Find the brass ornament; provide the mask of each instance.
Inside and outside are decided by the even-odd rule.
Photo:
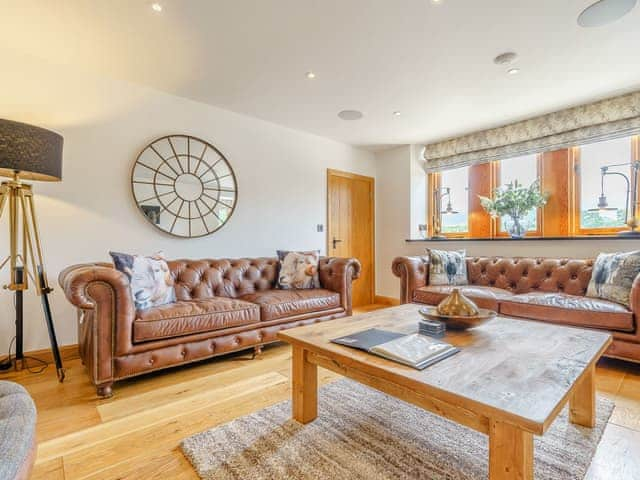
[[[459,289],[455,288],[449,296],[440,302],[437,307],[437,311],[440,315],[449,316],[477,316],[479,312],[477,305],[461,293]]]

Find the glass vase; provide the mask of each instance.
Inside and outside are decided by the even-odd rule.
[[[522,218],[518,215],[511,215],[507,223],[507,229],[512,239],[521,239],[525,236],[526,232],[526,228],[522,225]]]

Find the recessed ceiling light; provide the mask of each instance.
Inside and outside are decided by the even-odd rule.
[[[437,4],[442,4],[443,2],[443,0],[431,0],[431,3],[434,4],[439,5]]]
[[[507,70],[507,73],[510,75],[515,75],[521,72],[519,68],[511,68]]]
[[[338,117],[344,120],[349,120],[349,121],[362,119],[361,118],[363,117],[363,113],[357,110],[343,110],[338,113]]]
[[[314,79],[316,76],[314,72],[310,71],[309,70],[306,74],[306,77],[309,79]]]
[[[401,112],[399,111],[394,111],[393,114],[395,116],[400,116],[401,114]]]
[[[514,52],[506,52],[496,56],[493,61],[495,64],[502,65],[510,64],[515,62],[517,58],[517,54]]]
[[[163,9],[162,5],[158,3],[153,3],[151,6],[152,9],[156,12],[161,12]]]
[[[588,7],[580,13],[577,21],[579,25],[586,28],[603,26],[613,22],[621,18],[630,12],[637,5],[637,0],[599,0]]]

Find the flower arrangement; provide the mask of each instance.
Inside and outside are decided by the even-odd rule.
[[[493,198],[479,196],[480,202],[483,208],[493,217],[498,217],[509,216],[512,222],[509,229],[512,238],[522,238],[526,232],[526,228],[521,223],[521,219],[528,214],[531,210],[541,207],[545,205],[549,197],[548,193],[542,193],[540,189],[540,180],[536,179],[528,188],[518,183],[518,181],[496,188],[493,193]]]

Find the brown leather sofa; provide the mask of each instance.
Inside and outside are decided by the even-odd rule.
[[[111,396],[114,381],[235,351],[254,347],[258,353],[262,345],[276,341],[276,333],[283,329],[351,315],[352,309],[351,284],[360,274],[360,263],[354,258],[322,258],[319,267],[319,277],[322,288],[306,290],[279,290],[274,288],[278,272],[278,258],[256,258],[252,259],[179,260],[168,262],[175,285],[177,302],[140,311],[134,307],[127,276],[106,263],[74,265],[59,273],[59,282],[68,300],[78,308],[78,334],[80,355],[101,397]]]
[[[506,316],[516,317],[582,327],[606,330],[613,335],[613,343],[606,352],[607,356],[640,362],[640,332],[638,328],[638,320],[640,313],[640,275],[635,279],[631,293],[631,310],[620,304],[585,296],[592,272],[593,260],[540,258],[471,257],[466,259],[469,285],[460,287],[461,292],[477,303],[479,307],[498,311]],[[393,261],[392,271],[401,281],[401,303],[415,302],[436,305],[449,294],[454,286],[429,286],[429,257],[398,257]]]

